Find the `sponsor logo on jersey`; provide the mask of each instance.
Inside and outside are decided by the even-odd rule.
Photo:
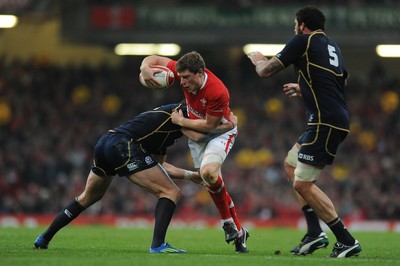
[[[132,163],[127,164],[127,167],[129,171],[132,171],[138,168],[139,167],[136,163],[132,162]]]
[[[205,116],[202,115],[195,110],[191,107],[189,105],[188,109],[190,113],[191,113],[197,117],[201,119],[205,119]]]
[[[298,155],[299,160],[300,159],[301,159],[309,161],[314,161],[314,157],[315,156],[306,154],[300,153]]]
[[[150,156],[146,156],[145,159],[146,164],[149,165],[153,163],[154,162],[152,158]]]

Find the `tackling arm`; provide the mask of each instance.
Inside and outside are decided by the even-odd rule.
[[[198,172],[191,171],[176,167],[171,164],[164,162],[162,165],[167,172],[171,178],[176,179],[182,179],[189,180],[197,184],[199,184],[203,181]]]
[[[227,123],[219,124],[218,127],[207,134],[203,133],[187,128],[182,128],[182,131],[184,135],[185,135],[192,140],[196,142],[199,142],[208,141],[209,139],[222,134],[236,127],[238,122],[238,118],[231,111],[229,120],[230,119]]]
[[[203,181],[199,174],[196,172],[191,171],[176,167],[171,164],[165,162],[166,156],[167,155],[153,154],[152,155],[152,156],[158,163],[162,165],[162,166],[171,178],[176,179],[182,179],[189,180],[197,184],[199,184]]]
[[[176,110],[171,114],[171,118],[173,123],[181,126],[182,127],[192,129],[196,131],[207,133],[217,128],[220,123],[222,119],[222,116],[218,117],[207,114],[205,119],[193,119],[185,118],[183,115],[182,110]]]

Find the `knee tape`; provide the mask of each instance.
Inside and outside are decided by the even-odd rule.
[[[322,170],[314,166],[298,162],[294,172],[295,176],[295,180],[306,182],[311,182],[317,180]]]
[[[299,149],[295,144],[288,152],[287,156],[285,160],[290,166],[295,167],[296,167],[297,163]]]

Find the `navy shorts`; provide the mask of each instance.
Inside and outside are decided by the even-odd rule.
[[[119,175],[120,176],[128,176],[133,174],[153,167],[158,164],[149,153],[145,152],[141,147],[140,144],[127,135],[121,133],[107,132],[99,139],[94,149],[94,160],[91,170],[97,175],[102,177]]]
[[[309,125],[304,133],[299,137],[298,143],[301,144],[301,147],[298,154],[298,160],[303,163],[319,166],[331,165],[333,163],[337,150],[339,146],[349,133],[346,131],[337,129],[330,126],[322,125]]]

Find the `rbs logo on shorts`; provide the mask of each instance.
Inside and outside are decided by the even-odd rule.
[[[298,155],[299,160],[300,159],[301,159],[309,161],[314,161],[314,157],[315,156],[306,154],[300,153]]]

